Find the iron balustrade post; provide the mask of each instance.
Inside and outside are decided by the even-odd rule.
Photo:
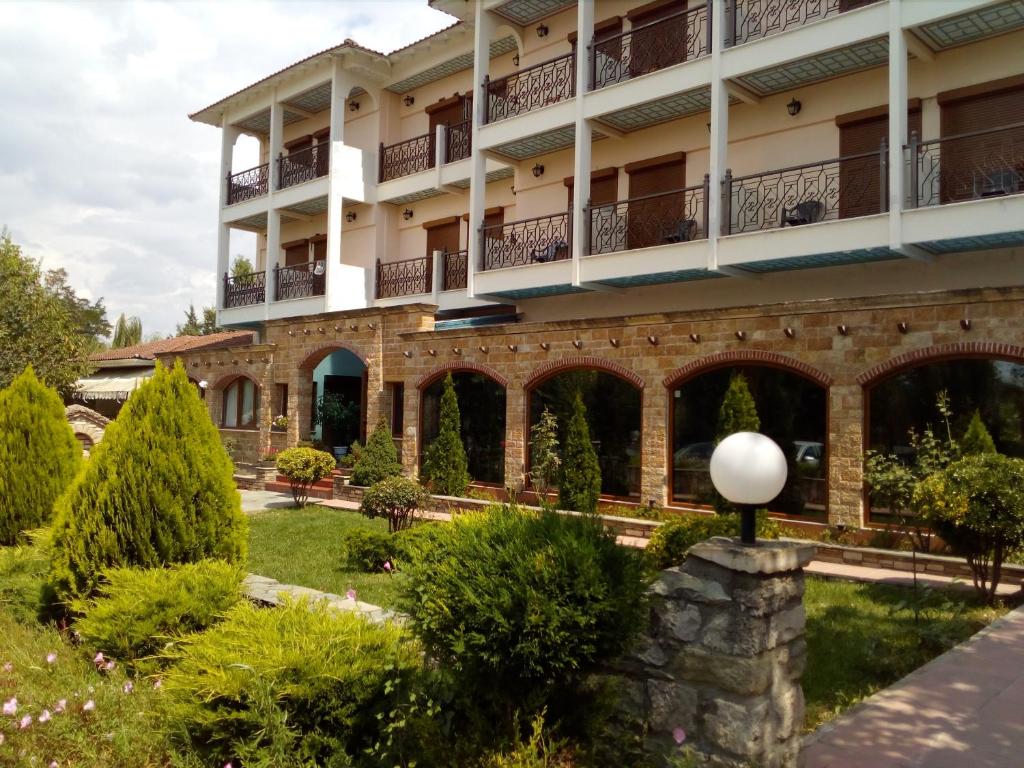
[[[725,176],[721,183],[721,192],[722,198],[721,211],[722,219],[720,223],[720,233],[727,236],[731,231],[731,218],[732,174],[731,169],[727,169]]]
[[[706,17],[705,21],[706,27],[706,37],[707,51],[710,55],[713,49],[713,32],[712,28],[713,0],[706,0]]]
[[[710,176],[707,172],[703,177],[702,200],[702,233],[705,238],[709,237],[709,207],[710,185]]]
[[[280,265],[275,264],[274,269],[274,284],[275,282],[274,299],[276,301],[280,301],[281,292],[280,269]]]
[[[881,141],[880,152],[880,206],[879,213],[889,211],[889,187],[890,185],[888,163],[888,149],[887,140],[883,137]]]
[[[481,225],[478,229],[477,234],[479,249],[479,254],[478,263],[471,266],[475,270],[484,271],[487,269],[486,262],[486,232],[485,227]],[[467,280],[468,278],[468,271],[470,268],[467,255]]]
[[[595,48],[596,38],[592,38],[592,41],[587,45],[588,67],[588,74],[589,82],[585,84],[584,91],[593,91],[596,80],[596,50]]]
[[[583,209],[584,221],[584,234],[585,240],[583,246],[583,252],[587,255],[592,255],[592,240],[593,210],[591,206],[592,202],[589,197]]]
[[[484,102],[482,112],[482,124],[486,125],[489,121],[490,106],[490,81],[489,74],[485,74],[483,81],[483,94]]]
[[[385,147],[383,143],[384,142],[380,142],[379,147],[378,174],[378,183],[381,183],[383,181],[384,169],[384,151]]]
[[[426,258],[425,280],[426,282],[424,293],[431,293],[433,289],[433,274],[434,262],[433,251]]]
[[[224,283],[224,305],[221,309],[231,306],[229,295],[229,290],[230,286],[229,279],[229,273],[225,272],[223,277]]]
[[[909,156],[908,160],[909,166],[910,201],[909,208],[917,208],[919,205],[919,179],[920,167],[919,163],[920,159],[919,154],[919,138],[916,132],[912,130],[908,150]]]
[[[382,264],[379,258],[376,260],[375,275],[375,297],[379,299],[381,295]]]
[[[737,33],[737,28],[738,8],[739,0],[732,0],[731,5],[731,17],[730,26],[727,31],[726,42],[726,47],[732,47],[736,45]],[[726,7],[726,14],[729,14],[729,7]]]

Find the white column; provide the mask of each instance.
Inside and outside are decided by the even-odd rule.
[[[332,74],[330,116],[330,158],[328,192],[326,283],[326,311],[345,309],[344,271],[342,267],[343,203],[345,145],[344,140],[345,104],[347,96],[353,86],[350,76],[344,71],[342,59],[335,59]]]
[[[722,183],[728,163],[728,139],[729,97],[722,74],[722,59],[725,40],[725,2],[713,2],[712,10],[711,95],[709,169],[709,184],[708,199],[704,201],[708,211],[709,270],[718,269],[717,247],[723,224]]]
[[[269,306],[274,300],[276,285],[276,279],[275,268],[278,264],[280,255],[281,234],[280,230],[281,216],[279,211],[272,209],[268,211],[267,230],[266,272],[265,287],[265,306],[269,312]]]
[[[270,122],[269,147],[269,179],[267,225],[267,242],[265,302],[269,311],[269,306],[274,300],[276,282],[274,269],[279,263],[281,236],[280,229],[281,217],[275,206],[274,199],[277,186],[278,158],[283,146],[283,106],[278,102],[276,91],[272,94]]]
[[[901,21],[901,3],[891,1],[889,8],[889,108],[888,157],[888,177],[890,248],[902,249],[902,214],[905,184],[903,162],[903,146],[908,142],[908,52]]]
[[[224,308],[224,275],[230,270],[230,227],[221,221],[222,212],[227,203],[228,178],[232,170],[234,145],[240,133],[239,129],[228,124],[226,116],[222,119],[222,129],[221,156],[219,182],[219,191],[217,259],[217,272],[216,307],[218,312]]]
[[[484,10],[484,0],[475,0],[474,57],[474,93],[472,117],[472,143],[469,206],[469,233],[467,279],[467,296],[474,297],[474,273],[482,267],[483,254],[481,246],[480,229],[483,225],[486,207],[486,158],[479,148],[479,129],[485,122],[487,103],[487,92],[483,85],[484,78],[489,72],[489,47],[496,25],[493,15]]]
[[[571,214],[572,240],[572,285],[580,285],[580,258],[589,253],[590,242],[589,211],[587,207],[589,202],[592,159],[592,128],[584,116],[584,96],[589,86],[589,46],[594,30],[594,5],[590,2],[578,2],[577,8],[576,84],[575,119],[574,192]]]
[[[269,145],[270,181],[269,193],[272,198],[278,187],[278,158],[283,149],[283,106],[278,102],[275,91],[271,106]]]

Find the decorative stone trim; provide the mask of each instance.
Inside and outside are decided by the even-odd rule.
[[[507,379],[492,368],[473,362],[466,362],[452,361],[438,366],[420,378],[416,386],[417,390],[422,390],[449,371],[453,372],[466,371],[479,373],[488,377],[507,390],[509,383]]]
[[[330,609],[355,613],[372,622],[380,624],[389,621],[402,624],[404,616],[372,604],[361,602],[356,599],[318,591],[310,588],[295,585],[283,584],[273,579],[249,573],[242,583],[243,594],[254,602],[269,606],[280,606],[288,599],[307,599],[313,603],[324,601]]]
[[[253,382],[258,391],[260,387],[259,381],[249,374],[245,372],[240,372],[237,371],[225,374],[218,378],[212,387],[213,390],[218,391],[225,389],[232,383],[239,379],[247,379]]]
[[[564,371],[585,368],[601,370],[622,378],[641,390],[645,388],[646,383],[640,375],[616,362],[602,358],[590,356],[570,356],[540,364],[524,382],[524,389],[531,389],[539,384],[545,379]]]
[[[760,350],[732,350],[713,354],[690,362],[668,375],[663,381],[665,387],[672,388],[705,369],[720,367],[730,364],[755,363],[784,369],[811,380],[825,388],[830,387],[834,381],[833,377],[806,363],[775,352]]]
[[[860,374],[856,380],[859,385],[869,385],[901,369],[916,367],[931,361],[945,358],[977,356],[1006,358],[1024,362],[1024,347],[998,342],[957,342],[926,347],[905,353],[873,367]]]
[[[332,353],[340,350],[344,350],[348,351],[357,357],[365,366],[369,367],[368,359],[361,350],[350,344],[343,341],[335,340],[318,346],[306,354],[301,364],[299,365],[299,369],[305,371],[311,371],[327,356]]]

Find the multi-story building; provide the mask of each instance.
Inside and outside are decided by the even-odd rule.
[[[515,488],[528,484],[530,427],[547,406],[564,422],[570,399],[582,392],[609,499],[693,507],[711,502],[707,465],[723,395],[734,373],[745,374],[762,426],[790,455],[791,479],[771,508],[795,518],[858,525],[874,520],[863,487],[862,455],[870,446],[912,452],[906,430],[938,422],[934,396],[943,389],[953,398],[954,430],[978,408],[1002,450],[1024,454],[1024,14],[1023,0],[595,0],[431,0],[457,20],[448,28],[385,56],[349,40],[285,68],[191,116],[222,130],[217,307],[221,325],[257,331],[255,345],[188,355],[185,362],[210,382],[210,412],[249,459],[312,436],[343,448],[382,416],[390,422],[407,470],[413,473],[436,428],[440,379],[449,370],[455,376],[472,474],[478,481]],[[258,233],[257,273],[231,277],[228,260],[231,229]],[[261,165],[233,171],[233,145],[242,133],[260,139]],[[353,404],[347,417],[319,422],[315,405],[327,394]],[[286,430],[271,428],[277,415],[289,416]]]

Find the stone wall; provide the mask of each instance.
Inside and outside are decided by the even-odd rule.
[[[85,406],[74,404],[65,407],[65,415],[77,438],[83,444],[83,449],[87,451],[97,444],[102,440],[109,419],[101,414]],[[82,436],[89,441],[88,446]]]

